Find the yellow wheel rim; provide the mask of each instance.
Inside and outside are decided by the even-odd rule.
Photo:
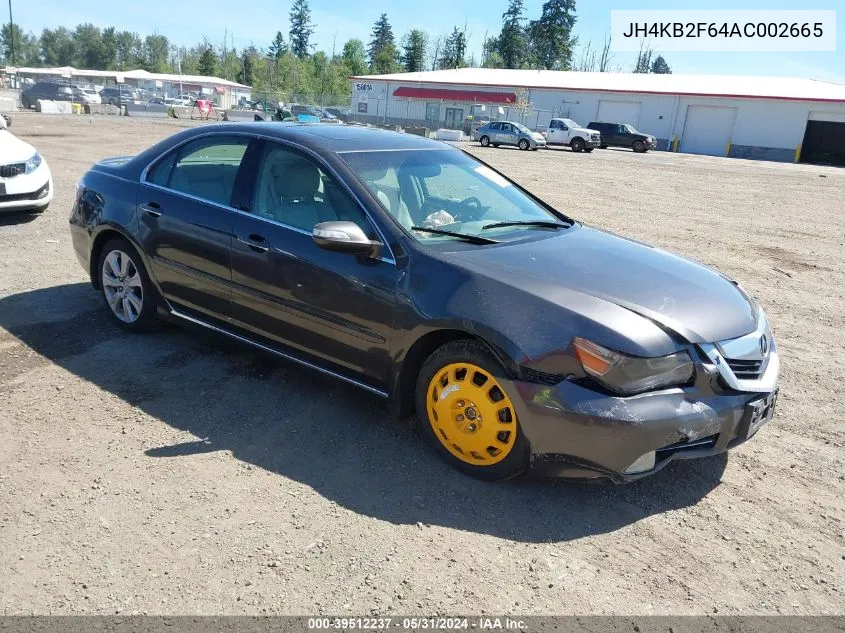
[[[430,381],[426,398],[428,418],[437,438],[450,453],[465,463],[480,466],[493,465],[505,459],[513,448],[517,435],[517,421],[515,409],[504,390],[489,372],[471,363],[455,363],[442,367]]]

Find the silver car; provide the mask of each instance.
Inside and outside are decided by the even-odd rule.
[[[494,121],[478,129],[475,135],[482,146],[514,145],[523,150],[535,150],[546,145],[546,140],[540,133],[532,131],[520,123],[501,121]]]

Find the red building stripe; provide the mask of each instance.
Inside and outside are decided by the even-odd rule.
[[[506,92],[493,92],[469,90],[424,88],[416,87],[399,87],[393,93],[393,97],[401,97],[434,100],[444,100],[462,102],[501,104],[511,104],[516,102],[516,94]]]

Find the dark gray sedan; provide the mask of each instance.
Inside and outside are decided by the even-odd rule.
[[[532,131],[525,126],[519,123],[504,121],[493,121],[479,128],[474,135],[484,147],[490,146],[497,147],[501,145],[507,145],[516,146],[523,150],[535,150],[546,145],[546,139],[540,133]]]
[[[247,122],[195,128],[178,133],[134,157],[105,160],[94,165],[80,181],[70,218],[73,248],[116,324],[130,332],[149,331],[160,317],[191,323],[357,386],[385,399],[394,416],[417,414],[422,430],[441,457],[466,474],[490,480],[512,477],[530,468],[550,475],[628,481],[653,473],[674,459],[713,456],[749,439],[773,416],[779,368],[777,349],[763,309],[735,282],[716,271],[670,253],[586,226],[548,205],[489,166],[454,147],[412,135],[355,127]]]

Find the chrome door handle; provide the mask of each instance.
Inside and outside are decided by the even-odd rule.
[[[163,214],[160,206],[157,202],[141,203],[138,207],[153,217],[159,217]]]
[[[256,251],[263,252],[267,252],[270,247],[266,239],[259,235],[255,234],[251,234],[247,236],[239,235],[237,237],[238,241],[246,245]]]

